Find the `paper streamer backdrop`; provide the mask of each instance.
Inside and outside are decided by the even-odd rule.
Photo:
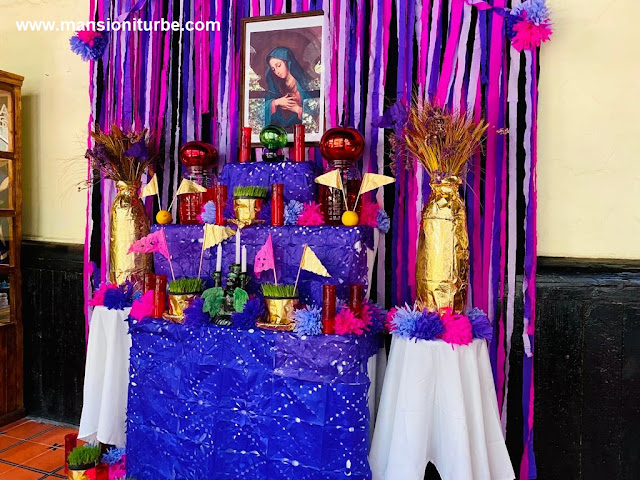
[[[505,35],[503,8],[518,5],[520,0],[484,2],[469,0],[186,0],[180,1],[156,0],[92,0],[91,20],[113,19],[186,21],[215,20],[221,23],[219,32],[156,31],[150,32],[110,32],[108,48],[101,60],[90,62],[92,111],[88,127],[116,124],[126,129],[147,127],[156,134],[155,142],[161,152],[158,177],[164,209],[180,182],[179,146],[193,139],[212,142],[220,152],[220,165],[234,161],[237,155],[241,52],[241,18],[313,10],[324,10],[327,43],[325,63],[326,93],[325,104],[326,126],[350,125],[364,132],[367,148],[361,163],[362,172],[387,173],[385,131],[373,126],[385,109],[397,101],[409,101],[413,90],[421,96],[488,120],[491,125],[484,152],[473,160],[466,191],[471,247],[471,304],[487,311],[495,329],[491,355],[500,413],[513,460],[520,463],[520,478],[536,478],[533,451],[533,336],[535,325],[537,107],[538,51],[515,52]],[[414,162],[412,170],[399,169],[394,197],[390,187],[378,190],[376,199],[393,215],[391,235],[377,237],[378,256],[374,269],[372,296],[388,306],[415,300],[415,259],[421,209],[429,193],[429,179]],[[103,181],[89,191],[85,256],[85,291],[87,301],[92,290],[108,273],[109,210],[115,193],[113,182]],[[324,163],[316,148],[309,148],[307,157],[318,164]],[[516,274],[523,274],[522,295],[516,293]],[[147,209],[157,208],[152,196],[147,201]]]

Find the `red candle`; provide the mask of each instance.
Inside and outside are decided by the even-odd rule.
[[[109,467],[107,464],[103,463],[98,463],[100,464],[96,465],[95,472],[96,474],[95,479],[98,480],[109,480]]]
[[[144,293],[145,293],[150,290],[153,291],[155,290],[155,285],[156,281],[154,273],[148,272],[149,273],[145,273],[144,280]]]
[[[284,226],[284,201],[283,194],[284,184],[272,184],[271,212],[271,224],[274,226]]]
[[[323,295],[322,318],[323,333],[328,334],[335,334],[334,325],[336,310],[336,285],[323,285]]]
[[[156,281],[154,295],[154,318],[160,318],[165,311],[166,303],[166,293],[167,279],[166,275],[156,275]]]
[[[298,162],[303,162],[305,159],[305,128],[304,124],[298,124],[294,126],[294,148],[293,161]]]
[[[240,146],[239,163],[246,163],[251,161],[251,137],[252,131],[251,127],[243,127],[241,133]]]
[[[364,294],[364,286],[360,284],[350,285],[349,308],[356,317],[360,317],[362,312],[362,305]]]
[[[65,441],[65,462],[64,467],[65,473],[68,473],[68,458],[70,453],[77,445],[77,433],[71,433],[64,436]]]
[[[215,187],[215,200],[214,200],[216,207],[216,225],[225,225],[224,211],[226,206],[227,196],[227,185],[220,184]]]

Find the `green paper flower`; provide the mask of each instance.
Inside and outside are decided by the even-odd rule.
[[[240,288],[236,288],[234,292],[234,308],[236,312],[241,313],[244,309],[245,305],[248,300],[248,295],[246,291]]]
[[[202,297],[204,300],[203,308],[203,312],[208,313],[212,317],[216,315],[220,312],[223,302],[223,289],[220,287],[215,287],[206,290],[202,293]]]

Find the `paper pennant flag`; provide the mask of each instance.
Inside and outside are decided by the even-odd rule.
[[[260,278],[261,273],[266,270],[275,269],[275,263],[273,250],[272,237],[270,233],[267,240],[257,253],[255,257],[254,264],[254,272],[257,278]]]
[[[234,236],[236,231],[228,227],[211,224],[204,224],[203,250],[217,245],[223,241]]]
[[[194,182],[187,179],[183,179],[175,195],[181,195],[187,193],[200,193],[208,191],[206,188],[199,185]]]
[[[324,265],[322,263],[310,247],[306,246],[303,252],[301,263],[301,269],[303,269],[319,275],[327,277],[331,277]]]
[[[372,173],[365,173],[363,178],[359,192],[359,195],[363,194],[370,191],[388,184],[395,182],[395,178],[388,176]]]
[[[319,176],[315,178],[315,182],[319,184],[338,189],[343,191],[342,179],[339,168]]]
[[[159,190],[157,177],[155,173],[149,182],[142,190],[140,196],[142,198],[149,196],[158,194]]]
[[[159,253],[169,260],[169,252],[165,234],[163,229],[161,229],[148,235],[133,243],[129,248],[128,253],[150,253],[157,252]]]

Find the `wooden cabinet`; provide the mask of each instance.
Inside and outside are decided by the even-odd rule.
[[[22,149],[21,90],[23,77],[0,70],[0,426],[10,422],[24,415],[23,388],[23,338],[21,288],[20,252],[22,231],[22,196],[21,173]]]

